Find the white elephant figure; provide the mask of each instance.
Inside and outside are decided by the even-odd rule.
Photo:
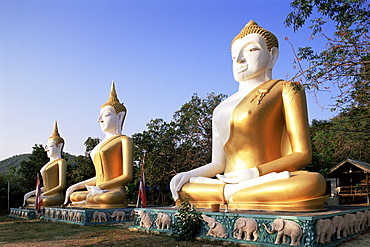
[[[364,211],[365,217],[365,227],[369,228],[370,226],[370,210],[366,210]]]
[[[157,228],[163,230],[166,228],[166,230],[168,230],[170,226],[171,222],[170,217],[168,214],[162,213],[158,213],[157,218],[155,221]]]
[[[74,212],[73,211],[69,211],[68,214],[68,221],[73,221],[74,216]]]
[[[214,218],[207,216],[203,214],[202,216],[203,220],[207,223],[210,229],[209,230],[206,235],[209,236],[221,238],[227,238],[228,236],[228,235],[223,225],[215,220]]]
[[[58,219],[60,219],[61,211],[57,210],[55,214],[55,218]]]
[[[251,241],[252,239],[252,234],[253,236],[253,241],[257,241],[258,239],[258,232],[257,223],[255,219],[240,217],[242,218],[237,219],[234,226],[234,230],[233,237],[240,240],[241,239]]]
[[[149,216],[145,211],[141,210],[135,210],[135,212],[138,216],[139,214],[140,220],[140,227],[144,227],[145,228],[150,229],[151,225],[152,225],[152,221]]]
[[[67,211],[65,210],[63,210],[61,214],[62,218],[62,220],[66,220],[67,218]]]
[[[365,225],[366,221],[365,214],[362,212],[356,212],[356,232],[365,230]]]
[[[122,221],[126,219],[126,213],[123,211],[115,210],[112,215],[109,216],[112,218],[117,218],[114,220],[118,221]]]
[[[45,208],[44,215],[45,217],[49,217],[49,213],[50,209],[49,208]]]
[[[107,215],[103,212],[95,211],[93,215],[93,222],[107,222]]]
[[[347,234],[351,235],[355,233],[356,219],[356,218],[355,214],[346,214],[344,217],[345,222],[347,225]]]
[[[317,243],[322,244],[323,244],[327,243],[331,241],[331,238],[334,232],[334,227],[331,220],[329,219],[320,219],[316,221],[316,228],[317,240],[316,238]]]
[[[75,214],[76,222],[81,222],[82,220],[82,213],[80,212],[76,212]]]
[[[336,237],[337,239],[341,239],[343,237],[347,237],[347,225],[345,224],[343,216],[337,216],[339,215],[332,217],[332,224],[334,228],[334,233],[336,233]]]
[[[281,243],[285,244],[287,241],[286,236],[288,236],[292,239],[290,245],[300,245],[300,240],[302,236],[302,230],[301,226],[297,223],[293,221],[281,219],[282,218],[278,218],[273,221],[271,230],[270,231],[264,223],[265,230],[270,234],[273,234],[276,230],[278,233],[275,242],[275,244],[280,244],[280,240],[282,236],[283,238],[283,242]]]

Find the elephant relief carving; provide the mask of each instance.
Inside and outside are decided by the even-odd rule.
[[[138,216],[139,214],[140,220],[140,227],[144,227],[145,228],[150,229],[150,228],[152,224],[152,219],[151,221],[150,217],[145,211],[141,210],[135,210],[135,212]]]
[[[364,211],[365,217],[365,227],[369,228],[370,226],[370,210],[366,210]]]
[[[158,213],[157,218],[155,221],[155,223],[158,229],[164,230],[164,229],[168,230],[170,226],[171,220],[170,221],[170,216],[168,214],[162,213]]]
[[[115,218],[116,221],[122,221],[126,219],[126,213],[123,211],[116,210],[111,214],[113,215],[108,215],[112,218]]]
[[[282,242],[284,245],[287,241],[286,236],[288,236],[292,239],[290,245],[300,245],[300,240],[302,236],[302,230],[301,226],[297,223],[293,221],[281,219],[282,218],[278,218],[273,221],[271,230],[269,230],[265,224],[263,224],[265,228],[266,231],[270,234],[272,234],[277,231],[278,233],[275,242],[275,244],[280,244],[281,237],[283,238],[283,242]]]
[[[366,221],[365,214],[362,212],[356,212],[356,232],[365,230],[365,225]]]
[[[61,211],[57,210],[55,214],[55,218],[58,219],[60,219],[61,213]]]
[[[331,241],[331,238],[334,232],[334,227],[331,220],[329,219],[320,219],[316,221],[316,228],[317,240],[316,238],[317,243],[322,244],[323,244],[327,243]]]
[[[249,241],[251,241],[253,235],[253,241],[257,241],[258,239],[258,232],[257,223],[255,219],[240,217],[242,218],[237,219],[235,223],[234,228],[233,237],[240,240],[241,239]]]
[[[227,238],[228,236],[228,235],[223,225],[215,220],[214,218],[204,215],[202,215],[203,221],[205,221],[208,225],[209,229],[210,228],[206,235],[209,236],[221,238]]]
[[[44,215],[45,217],[49,217],[49,213],[50,209],[49,208],[45,208]]]
[[[356,218],[355,214],[346,214],[344,217],[345,223],[347,226],[347,231],[346,233],[350,235],[354,234],[356,229],[355,227],[356,225]]]
[[[345,224],[343,216],[334,216],[332,219],[333,229],[334,227],[334,233],[336,233],[336,237],[337,239],[341,239],[343,237],[347,237],[347,225]]]
[[[82,213],[80,212],[76,212],[75,214],[76,222],[81,222],[82,220]]]
[[[73,211],[69,211],[68,214],[68,221],[73,221],[74,216],[74,212]]]
[[[62,218],[62,220],[66,220],[67,218],[67,211],[65,210],[63,210],[61,214]]]
[[[93,215],[93,222],[107,222],[107,215],[103,212],[95,211]]]

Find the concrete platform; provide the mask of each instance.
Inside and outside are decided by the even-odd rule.
[[[302,231],[302,235],[299,242],[299,246],[335,246],[343,242],[356,236],[360,230],[358,226],[360,222],[355,222],[353,233],[349,232],[346,237],[342,237],[338,240],[335,234],[330,233],[329,240],[323,244],[319,244],[317,240],[316,224],[319,219],[327,220],[326,219],[332,220],[334,216],[344,216],[348,214],[356,215],[357,212],[365,213],[365,211],[370,210],[370,206],[326,206],[325,211],[315,212],[280,212],[276,211],[232,210],[226,214],[223,209],[219,212],[213,212],[209,209],[196,209],[208,216],[215,218],[224,228],[227,234],[227,238],[221,238],[209,236],[208,232],[210,229],[206,222],[202,221],[200,231],[197,238],[199,238],[244,244],[251,244],[267,246],[278,246],[289,245],[292,239],[287,235],[285,244],[282,243],[283,238],[280,239],[279,244],[275,244],[278,234],[277,232],[270,234],[265,230],[264,223],[270,230],[274,219],[282,219],[298,223]],[[173,229],[172,224],[175,220],[175,214],[179,208],[167,207],[157,207],[155,208],[139,208],[135,210],[143,210],[149,216],[152,223],[149,228],[140,227],[140,217],[136,215],[135,224],[128,229],[134,231],[143,231],[149,233],[156,233],[171,234]],[[242,217],[252,219],[257,222],[258,233],[258,237],[257,241],[248,240],[238,239],[234,237],[234,229],[236,220]],[[171,221],[171,225],[169,229],[159,229],[155,222],[159,213],[164,213],[168,215]],[[370,227],[370,218],[366,223],[366,227]]]
[[[107,224],[127,222],[134,221],[135,217],[133,211],[134,207],[123,208],[119,209],[100,209],[69,207],[64,208],[58,207],[45,207],[43,216],[40,218],[45,221],[63,222],[68,223],[80,225],[88,225]]]
[[[35,209],[29,208],[10,208],[10,212],[8,216],[16,218],[19,218],[29,220],[36,219],[40,217],[43,213],[43,210],[40,211],[40,214],[37,213]]]

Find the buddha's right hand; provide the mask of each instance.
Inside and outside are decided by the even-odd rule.
[[[170,186],[171,191],[173,199],[176,201],[179,197],[179,195],[178,191],[180,191],[182,187],[186,182],[187,184],[192,176],[192,173],[188,172],[183,172],[176,175],[171,179]]]

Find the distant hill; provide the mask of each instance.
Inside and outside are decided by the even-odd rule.
[[[7,174],[9,171],[10,167],[15,166],[16,168],[20,167],[20,165],[23,160],[27,160],[30,155],[29,153],[27,154],[25,154],[15,155],[11,157],[4,160],[0,161],[0,172]]]
[[[23,160],[27,160],[28,158],[31,154],[28,153],[26,154],[15,155],[11,157],[4,160],[0,161],[0,173],[4,173],[5,174],[9,173],[9,171],[10,167],[14,166],[17,168],[19,168]],[[63,153],[63,157],[67,160],[69,161],[73,160],[76,156],[72,155],[68,153]]]

